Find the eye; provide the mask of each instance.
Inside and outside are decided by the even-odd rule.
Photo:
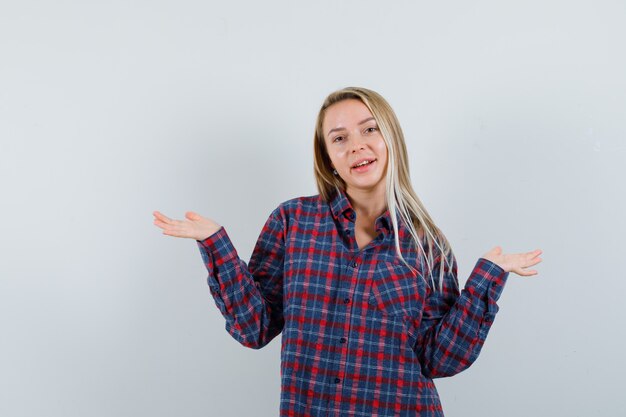
[[[370,128],[366,128],[366,132],[368,133],[372,133],[378,131],[378,128],[376,127],[368,127]]]
[[[344,138],[342,136],[338,136],[334,138],[333,138],[332,142],[339,142],[343,140]]]

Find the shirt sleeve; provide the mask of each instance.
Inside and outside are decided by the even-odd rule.
[[[245,346],[255,349],[263,347],[282,331],[284,325],[283,308],[283,285],[284,229],[279,210],[277,208],[267,220],[257,241],[249,265],[240,259],[224,228],[219,229],[216,233],[203,241],[197,242],[208,273],[208,286],[217,306],[226,320],[226,330],[238,341]]]
[[[497,302],[509,275],[500,266],[484,258],[478,260],[463,290],[459,292],[456,261],[452,255],[452,261],[445,267],[443,291],[428,289],[422,320],[418,332],[416,351],[422,366],[422,372],[426,377],[434,378],[452,376],[466,369],[477,359],[499,307]],[[439,261],[437,258],[433,271],[434,276],[439,276]]]

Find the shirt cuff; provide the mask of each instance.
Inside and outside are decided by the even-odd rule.
[[[237,257],[237,253],[226,231],[222,226],[220,229],[212,235],[205,239],[197,242],[203,256],[206,265],[209,270],[212,270],[219,267]]]
[[[487,301],[487,311],[490,315],[494,315],[499,310],[496,302],[500,297],[508,277],[509,273],[504,271],[500,266],[495,263],[484,258],[480,258],[477,262],[472,273],[467,282],[465,287],[471,295],[480,299]]]

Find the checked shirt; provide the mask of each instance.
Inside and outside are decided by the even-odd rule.
[[[469,367],[477,358],[498,309],[496,304],[508,276],[498,265],[482,258],[478,260],[462,291],[458,287],[456,259],[450,259],[451,268],[445,270],[443,291],[434,291],[420,275],[429,276],[426,263],[413,246],[407,229],[400,224],[399,233],[403,256],[417,271],[411,270],[397,257],[389,211],[376,220],[377,238],[360,250],[355,239],[355,212],[345,194],[340,192],[328,203],[319,196],[303,197],[287,201],[273,211],[263,228],[248,264],[240,259],[224,228],[198,244],[208,272],[209,289],[226,322],[226,330],[244,346],[256,349],[263,347],[282,332],[280,415],[285,417],[340,416],[444,416],[433,378],[451,376]],[[439,277],[440,255],[436,255],[433,276]]]

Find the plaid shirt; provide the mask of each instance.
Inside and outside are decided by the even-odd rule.
[[[420,276],[402,263],[396,255],[393,232],[388,211],[376,220],[377,237],[366,247],[359,249],[355,237],[355,213],[344,193],[339,193],[328,203],[318,196],[297,198],[286,202],[273,211],[263,228],[248,265],[241,260],[223,228],[198,244],[209,274],[208,285],[216,303],[225,318],[227,331],[244,346],[256,349],[263,347],[282,331],[281,370],[282,381],[280,416],[442,416],[443,412],[433,378],[451,376],[467,368],[476,360],[498,309],[496,304],[508,275],[497,265],[483,258],[479,259],[462,292],[458,288],[456,260],[451,258],[451,268],[445,271],[443,292],[433,291]],[[399,232],[403,257],[422,274],[428,276],[425,263],[412,245],[407,228],[401,226]],[[439,257],[435,257],[433,273],[439,277]]]

